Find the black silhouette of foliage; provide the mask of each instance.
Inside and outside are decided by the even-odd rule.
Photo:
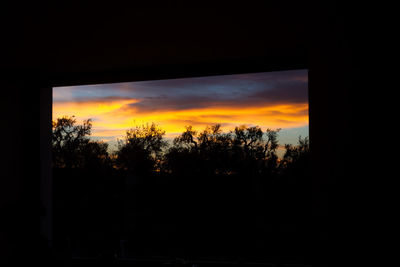
[[[184,146],[187,148],[192,148],[196,150],[197,150],[198,146],[198,144],[195,140],[196,134],[197,136],[197,131],[193,130],[193,127],[191,126],[185,126],[186,130],[181,134],[181,136],[175,138],[174,141],[174,145],[177,146]]]
[[[193,130],[192,126],[187,126],[185,131],[179,136],[174,139],[173,146],[170,147],[165,155],[164,160],[165,168],[173,173],[191,170],[192,173],[198,171],[203,173],[214,174],[218,173],[222,174],[243,173],[248,172],[250,168],[253,170],[262,169],[268,165],[271,169],[277,167],[278,158],[276,152],[278,145],[277,135],[280,129],[275,130],[267,129],[264,133],[261,128],[256,126],[252,127],[248,127],[244,125],[237,127],[232,131],[228,133],[223,133],[220,124],[209,126],[199,133]]]
[[[162,137],[166,134],[163,130],[153,123],[150,125],[148,124],[134,127],[126,132],[125,140],[120,140],[118,143],[118,147],[116,163],[117,167],[136,174],[143,174],[148,173],[154,170],[159,170],[160,161],[162,152],[167,143]]]
[[[69,227],[58,228],[58,236],[76,255],[112,257],[119,249],[119,239],[127,240],[130,250],[124,252],[131,256],[151,256],[194,257],[198,256],[249,257],[261,255],[266,258],[274,256],[278,247],[293,255],[305,253],[307,247],[303,244],[307,238],[309,201],[310,179],[308,168],[310,151],[308,138],[300,138],[297,145],[286,144],[283,158],[279,159],[277,153],[279,146],[278,138],[280,129],[262,129],[257,126],[240,125],[230,132],[223,132],[220,124],[211,125],[198,132],[190,125],[169,144],[165,139],[165,131],[153,123],[136,126],[126,131],[124,139],[119,141],[114,157],[108,157],[107,144],[93,141],[89,138],[93,123],[88,119],[78,126],[74,117],[62,117],[53,122],[53,170],[55,183],[56,201],[55,221],[61,221]],[[299,232],[286,233],[280,230],[282,224],[295,224]],[[208,244],[206,249],[200,244]]]
[[[63,247],[67,246],[76,253],[91,255],[109,250],[108,245],[113,239],[109,229],[116,223],[112,220],[120,216],[115,212],[119,211],[118,195],[121,191],[121,179],[112,172],[112,163],[107,150],[109,144],[90,140],[92,121],[89,119],[78,125],[75,118],[64,116],[53,121],[53,135],[52,146],[54,190],[54,204],[56,208],[54,212],[54,221],[59,227],[57,231],[59,237],[56,242],[57,246]],[[96,240],[87,237],[96,235]]]
[[[197,131],[193,130],[192,126],[187,126],[185,131],[181,135],[173,139],[173,145],[168,148],[164,156],[163,163],[163,169],[178,175],[185,174],[188,172],[197,172],[200,170],[199,159],[200,161],[198,146],[197,135]]]
[[[229,169],[229,152],[231,141],[231,137],[230,133],[223,133],[220,124],[215,125],[206,127],[198,136],[199,145],[201,160],[202,158],[201,164],[204,171],[208,173],[226,173]]]
[[[296,162],[309,155],[309,142],[308,137],[306,137],[302,139],[300,135],[298,142],[298,146],[294,146],[290,144],[286,144],[285,147],[286,151],[283,158],[285,162]]]
[[[308,171],[309,157],[310,152],[309,147],[309,141],[308,137],[303,138],[299,135],[298,143],[296,146],[289,144],[285,144],[285,153],[281,162],[280,166],[283,170],[283,171],[287,173],[291,173],[291,176],[306,176],[310,175],[306,172]]]
[[[259,126],[249,127],[243,126],[235,127],[233,134],[233,149],[235,152],[234,162],[237,170],[243,173],[246,173],[250,170],[261,172],[266,168],[273,169],[276,167],[278,158],[276,152],[278,145],[277,135],[280,129],[273,130],[268,128],[264,133]]]
[[[90,134],[91,136],[92,123],[90,119],[84,121],[82,125],[76,125],[76,120],[74,116],[70,117],[65,116],[52,122],[53,131],[52,150],[54,167],[75,168],[93,167],[96,165],[104,165],[108,160],[108,151],[107,153],[108,144],[101,142],[95,142],[89,139]]]

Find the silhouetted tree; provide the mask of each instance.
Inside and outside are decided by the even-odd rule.
[[[272,169],[276,168],[278,159],[276,152],[278,145],[278,140],[277,135],[280,129],[275,130],[267,129],[264,133],[259,126],[249,127],[243,125],[235,128],[234,131],[227,133],[222,132],[221,124],[209,126],[199,133],[193,130],[193,126],[187,126],[185,131],[179,136],[175,138],[173,144],[167,151],[165,158],[166,168],[175,173],[189,171],[193,172],[200,171],[204,174],[219,174],[245,173],[249,174],[249,171],[255,172],[267,168]]]
[[[276,151],[279,145],[278,142],[278,133],[281,129],[274,130],[270,129],[267,129],[265,133],[266,140],[265,141],[264,148],[262,152],[262,156],[263,154],[265,161],[266,159],[266,168],[269,170],[274,170],[277,168],[278,164],[278,157],[276,153]]]
[[[102,251],[112,250],[109,245],[115,243],[115,234],[111,229],[115,227],[115,220],[118,216],[117,212],[120,204],[116,193],[121,192],[121,180],[114,176],[110,158],[107,151],[108,144],[90,139],[92,124],[90,119],[84,120],[82,124],[77,124],[74,116],[70,117],[64,116],[53,121],[53,137],[52,144],[54,189],[55,221],[59,227],[57,233],[62,246],[70,246],[74,253],[89,255],[94,255]]]
[[[233,139],[234,145],[244,146],[243,147],[245,154],[250,157],[255,157],[256,155],[257,150],[257,146],[259,146],[262,141],[263,135],[262,129],[256,126],[254,127],[247,127],[244,125],[242,125],[238,127],[235,127],[234,132],[234,141]]]
[[[179,136],[174,139],[173,144],[168,150],[165,156],[165,162],[168,169],[175,173],[180,173],[189,172],[193,174],[210,174],[225,173],[229,171],[229,166],[231,142],[231,133],[223,133],[220,124],[216,124],[205,128],[202,132],[198,133],[193,130],[192,126],[187,126],[185,131]]]
[[[285,148],[286,150],[283,159],[284,162],[289,163],[293,163],[297,162],[302,159],[309,156],[309,142],[308,137],[303,138],[303,140],[299,135],[298,145],[296,146],[289,144],[285,144]]]
[[[135,174],[143,174],[158,170],[159,171],[162,152],[167,143],[163,138],[166,132],[153,123],[150,125],[148,124],[134,127],[126,132],[125,140],[120,140],[118,143],[118,150],[116,153],[116,163],[117,167]]]
[[[220,124],[214,124],[216,125],[209,126],[199,134],[198,139],[199,143],[200,153],[203,162],[203,170],[206,170],[210,173],[216,174],[219,173],[225,173],[229,171],[229,157],[231,142],[231,133],[223,133]]]
[[[265,171],[266,168],[270,170],[276,167],[278,158],[276,152],[278,145],[278,140],[277,136],[280,129],[275,130],[267,129],[264,133],[259,126],[249,127],[242,125],[235,128],[232,132],[233,137],[232,142],[233,157],[232,158],[233,166],[237,171],[247,173],[251,170],[255,172]]]
[[[186,130],[179,136],[174,139],[174,145],[177,146],[184,146],[187,148],[192,148],[195,150],[197,150],[198,146],[196,141],[195,140],[197,133],[197,131],[193,130],[193,127],[191,126],[185,126]]]
[[[92,123],[90,119],[83,121],[83,125],[76,125],[76,120],[74,116],[70,117],[65,116],[52,122],[53,128],[52,148],[53,162],[53,167],[64,168],[73,168],[96,167],[103,166],[107,163],[109,163],[108,152],[107,153],[108,143],[96,142],[91,140],[87,137],[91,135]]]
[[[302,138],[299,135],[298,144],[296,145],[286,144],[285,147],[286,150],[282,160],[281,160],[279,168],[281,169],[281,175],[284,180],[291,184],[296,184],[297,188],[303,189],[310,186],[309,161],[309,154],[310,154],[308,137]]]
[[[193,130],[192,126],[186,126],[186,130],[179,136],[174,139],[172,144],[166,151],[163,162],[164,170],[168,170],[174,174],[182,175],[183,174],[188,174],[189,172],[194,174],[198,173],[200,165],[199,160],[200,161],[197,137],[197,132]]]

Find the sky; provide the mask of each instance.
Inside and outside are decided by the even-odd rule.
[[[278,137],[280,144],[296,144],[299,136],[308,137],[308,70],[295,70],[288,71],[228,75],[175,79],[104,84],[53,88],[53,120],[61,117],[74,115],[78,123],[90,118],[93,124],[92,133],[92,139],[108,142],[111,151],[116,148],[116,141],[123,138],[127,130],[136,126],[153,122],[166,131],[166,138],[170,140],[184,131],[186,125],[192,125],[196,130],[201,131],[207,126],[219,123],[224,131],[229,131],[240,125],[259,126],[264,130],[268,128],[273,129],[281,128]]]

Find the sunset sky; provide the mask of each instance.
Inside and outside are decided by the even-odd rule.
[[[93,121],[92,138],[109,142],[111,151],[115,147],[117,138],[122,139],[126,130],[137,125],[154,122],[166,131],[166,137],[170,139],[184,131],[186,125],[191,125],[197,130],[202,130],[208,125],[220,123],[224,131],[232,130],[236,126],[244,124],[250,126],[259,125],[262,129],[273,128],[282,128],[279,137],[280,144],[291,143],[296,145],[299,134],[303,137],[308,136],[308,70],[291,71],[215,76],[206,77],[120,83],[53,88],[53,120],[60,117],[75,115],[78,123],[90,117]]]

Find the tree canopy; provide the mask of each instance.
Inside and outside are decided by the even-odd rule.
[[[169,144],[165,138],[165,131],[155,123],[139,125],[127,130],[124,139],[118,141],[117,150],[111,158],[108,152],[108,143],[90,140],[92,125],[91,119],[86,120],[79,126],[76,121],[74,116],[59,118],[53,122],[53,163],[55,167],[76,168],[82,168],[107,164],[135,175],[142,175],[160,171],[177,174],[188,173],[218,174],[247,173],[251,172],[266,173],[273,171],[279,171],[306,158],[309,152],[309,142],[307,137],[303,139],[299,137],[298,145],[288,144],[284,145],[285,152],[283,158],[279,159],[277,155],[279,129],[267,129],[263,131],[260,127],[242,125],[235,127],[231,132],[223,132],[220,124],[207,126],[203,131],[197,131],[190,125],[185,127],[184,131]]]
[[[163,137],[166,132],[153,123],[134,127],[126,131],[125,139],[118,142],[118,150],[116,153],[116,166],[123,169],[136,174],[145,174],[155,170],[159,170],[159,166],[163,149],[167,144]]]
[[[81,168],[99,166],[104,165],[108,159],[108,151],[107,153],[108,144],[106,143],[93,141],[88,137],[91,135],[92,123],[90,119],[84,121],[82,125],[77,125],[76,120],[74,116],[70,117],[65,116],[52,122],[53,133],[52,144],[53,165],[56,167],[75,168]]]

